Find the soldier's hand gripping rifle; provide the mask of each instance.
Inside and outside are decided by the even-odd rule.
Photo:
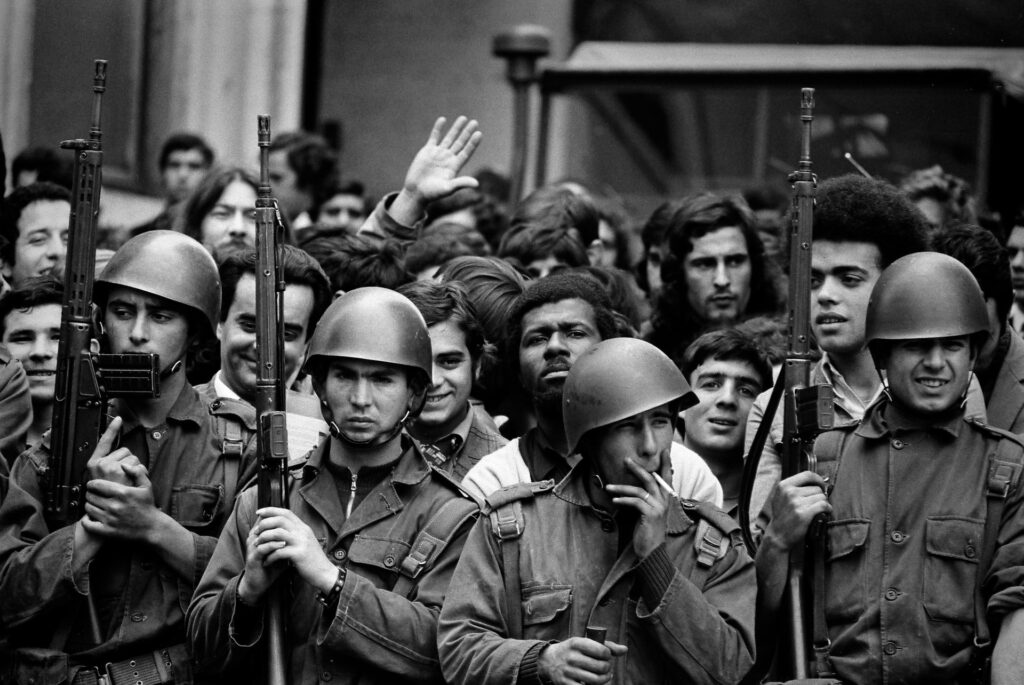
[[[256,203],[256,241],[257,263],[256,304],[257,323],[256,336],[258,370],[256,383],[255,406],[257,416],[258,500],[259,507],[285,507],[288,448],[285,411],[286,389],[284,374],[283,298],[285,287],[281,256],[284,229],[270,185],[269,174],[270,117],[262,114],[258,119],[258,137],[260,152],[260,177]],[[285,656],[283,598],[280,585],[276,584],[269,590],[266,613],[269,685],[285,685],[287,668]]]
[[[71,209],[64,280],[60,335],[50,442],[51,458],[43,481],[45,514],[52,530],[78,521],[84,512],[85,488],[88,477],[86,466],[106,426],[106,401],[111,396],[154,397],[158,392],[158,359],[155,355],[96,354],[98,335],[93,297],[93,290],[102,169],[101,99],[105,89],[107,61],[97,59],[94,64],[93,103],[89,138],[61,142],[61,147],[73,150],[75,155]]]

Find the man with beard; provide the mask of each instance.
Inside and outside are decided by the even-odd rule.
[[[462,487],[482,500],[500,488],[518,483],[552,479],[559,482],[580,458],[568,446],[562,421],[562,392],[568,372],[580,355],[602,340],[617,336],[616,322],[607,295],[593,278],[578,273],[555,273],[530,284],[514,304],[509,320],[509,333],[506,343],[506,361],[523,389],[531,398],[537,424],[523,435],[481,460],[464,478]],[[722,504],[721,488],[699,456],[674,442],[671,451],[673,488],[682,496]]]

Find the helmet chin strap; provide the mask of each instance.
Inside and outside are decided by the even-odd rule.
[[[410,418],[411,410],[407,409],[405,414],[389,431],[366,440],[355,440],[341,429],[333,419],[333,414],[325,400],[321,400],[321,410],[327,423],[332,436],[347,445],[357,448],[368,448],[377,447],[389,442],[402,432],[406,421]]]

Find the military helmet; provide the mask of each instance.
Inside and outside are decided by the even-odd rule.
[[[420,312],[408,298],[392,290],[379,287],[363,287],[348,292],[333,302],[320,319],[312,335],[303,367],[307,373],[315,373],[314,367],[327,358],[342,357],[392,364],[412,369],[429,386],[433,371],[432,354],[428,329]]]
[[[570,450],[575,451],[581,438],[587,432],[680,399],[679,411],[697,404],[698,400],[681,372],[671,359],[651,344],[641,340],[629,338],[611,338],[595,345],[582,354],[570,369],[563,391],[563,420]]]
[[[221,284],[216,263],[208,251],[197,241],[176,231],[154,230],[139,235],[129,240],[114,253],[96,281],[96,294],[104,296],[111,286],[122,286],[145,292],[198,311],[209,326],[205,334],[212,337],[219,321],[221,302]]]
[[[967,335],[976,336],[987,336],[989,323],[984,297],[979,285],[967,267],[953,257],[935,252],[920,252],[907,255],[895,261],[885,269],[874,286],[869,300],[866,317],[865,338],[869,347],[875,341],[938,338]]]

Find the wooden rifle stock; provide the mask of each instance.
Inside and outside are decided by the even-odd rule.
[[[258,498],[259,507],[286,507],[288,450],[285,407],[286,390],[283,366],[283,298],[285,286],[280,255],[283,227],[270,186],[269,175],[270,117],[262,114],[258,119],[258,137],[260,152],[260,178],[256,203],[256,314],[257,372],[255,402],[257,420]],[[282,587],[278,582],[268,591],[266,608],[268,685],[287,685],[287,667]]]

